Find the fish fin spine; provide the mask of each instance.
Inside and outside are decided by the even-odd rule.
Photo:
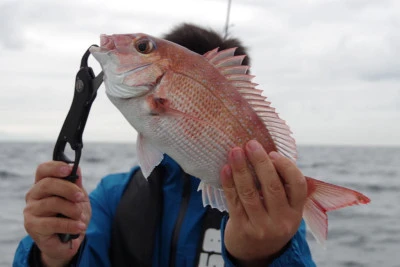
[[[297,150],[295,141],[291,134],[290,129],[284,120],[283,121],[270,105],[270,102],[266,101],[266,97],[262,96],[262,90],[256,89],[257,84],[251,82],[254,76],[248,74],[248,70],[249,66],[241,65],[244,57],[246,56],[242,55],[234,56],[235,48],[230,48],[225,50],[219,51],[216,49],[209,51],[203,56],[220,71],[220,73],[226,77],[249,104],[258,116],[267,129],[271,137],[275,144],[276,148],[279,152],[293,161],[296,161],[297,157]],[[267,112],[269,115],[265,116]]]
[[[198,188],[198,191],[202,190],[202,198],[203,206],[205,207],[208,205],[221,211],[221,212],[226,211],[228,210],[225,195],[222,189],[217,188],[202,181],[201,181]]]

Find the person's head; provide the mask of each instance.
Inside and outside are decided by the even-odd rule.
[[[244,65],[250,65],[250,59],[246,50],[239,39],[233,38],[224,39],[221,35],[214,31],[210,29],[205,29],[195,25],[186,23],[184,23],[177,26],[170,32],[164,35],[163,38],[167,40],[178,44],[190,50],[199,54],[203,54],[218,47],[220,51],[229,48],[237,47],[234,55],[246,55],[242,63]]]

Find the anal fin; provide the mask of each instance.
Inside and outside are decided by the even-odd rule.
[[[203,206],[205,207],[208,205],[221,211],[221,212],[226,211],[228,210],[226,200],[224,193],[222,189],[216,188],[213,186],[208,184],[201,181],[199,185],[198,190],[202,190],[202,196]]]

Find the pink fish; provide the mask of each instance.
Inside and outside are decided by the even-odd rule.
[[[222,211],[227,210],[226,200],[220,182],[219,172],[227,162],[228,151],[235,146],[242,146],[250,140],[255,139],[262,144],[267,152],[277,151],[295,162],[297,155],[295,140],[291,136],[290,129],[261,94],[262,90],[256,89],[257,84],[251,83],[253,76],[247,74],[249,67],[241,64],[244,56],[234,56],[235,48],[220,51],[216,48],[202,56],[171,42],[144,34],[101,35],[101,47],[92,47],[90,51],[102,66],[107,95],[138,133],[137,144],[138,162],[146,178],[161,161],[164,153],[173,158],[185,172],[201,179],[200,187],[204,206],[209,205]],[[323,243],[327,237],[327,216],[325,212],[356,204],[365,204],[370,201],[367,197],[355,191],[307,177],[308,195],[304,210],[303,217],[311,231],[319,242]]]

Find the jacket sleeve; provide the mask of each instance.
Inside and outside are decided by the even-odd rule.
[[[27,236],[21,240],[17,248],[16,252],[14,256],[13,267],[18,267],[29,266],[29,255],[33,245],[33,241],[30,236]]]
[[[275,259],[267,266],[272,267],[285,267],[289,266],[294,267],[314,267],[316,266],[312,258],[310,250],[308,244],[306,240],[306,230],[305,223],[303,220],[297,232],[292,239],[284,251]],[[222,243],[222,255],[224,259],[226,266],[232,267],[235,266],[232,262],[223,241]],[[228,217],[224,217],[221,227],[221,240],[224,240],[224,232],[226,224]]]
[[[82,246],[78,252],[77,261],[69,266],[110,266],[108,255],[108,252],[110,244],[112,221],[118,204],[127,183],[131,177],[131,173],[124,174],[115,174],[104,177],[93,192],[89,195],[92,211],[92,215],[90,223],[86,232],[85,242],[82,243]],[[30,236],[27,236],[21,240],[14,256],[13,267],[17,267],[30,266],[29,262],[32,249],[34,243]]]

